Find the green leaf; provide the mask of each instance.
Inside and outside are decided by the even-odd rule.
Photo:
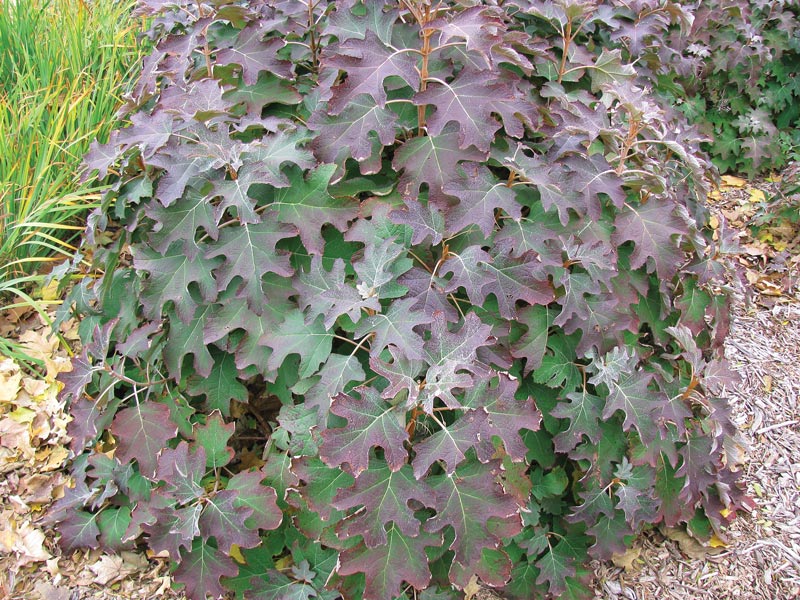
[[[203,395],[205,399],[205,407],[210,412],[218,411],[225,416],[230,416],[230,403],[232,399],[245,404],[248,399],[248,390],[241,382],[239,378],[239,371],[235,363],[235,357],[228,353],[219,351],[212,347],[211,354],[214,360],[214,364],[209,375],[205,377],[191,375],[187,380],[187,393],[194,395]]]
[[[576,354],[575,347],[579,337],[574,334],[570,336],[558,335],[550,336],[547,343],[548,352],[543,356],[541,367],[533,372],[534,381],[552,388],[561,388],[565,390],[573,390],[578,388],[582,381],[581,373],[575,361]]]
[[[345,231],[348,223],[358,215],[358,202],[351,198],[332,198],[327,189],[336,166],[332,164],[324,164],[313,170],[306,179],[301,171],[295,168],[288,173],[290,187],[281,188],[274,191],[270,205],[275,213],[265,213],[265,217],[273,214],[279,222],[294,225],[299,232],[301,241],[309,253],[322,255],[325,242],[321,232],[322,226],[329,223],[341,231]]]
[[[575,575],[575,558],[572,553],[572,549],[566,541],[562,540],[553,546],[550,546],[546,552],[534,563],[540,572],[536,582],[540,584],[547,584],[549,589],[550,594],[557,597],[565,591],[565,578]]]
[[[303,379],[314,375],[322,363],[327,359],[331,352],[333,339],[333,334],[324,327],[322,316],[318,317],[311,323],[306,322],[301,312],[290,312],[285,321],[277,329],[266,332],[258,342],[272,349],[266,367],[274,373],[281,365],[286,357],[291,354],[298,354],[301,359],[298,375]]]
[[[594,68],[588,70],[592,81],[592,91],[596,92],[602,89],[603,85],[619,83],[623,81],[630,80],[636,76],[636,72],[633,65],[622,63],[621,49],[608,50],[607,48],[603,48],[601,54],[595,61]]]
[[[262,471],[241,471],[230,478],[226,486],[226,490],[236,493],[233,504],[236,508],[244,507],[252,511],[250,515],[245,518],[244,525],[249,529],[257,529],[272,530],[278,528],[284,516],[277,504],[277,494],[274,489],[261,483],[267,475]]]
[[[527,373],[540,367],[547,348],[550,327],[554,318],[553,311],[545,306],[538,305],[524,307],[518,313],[518,322],[524,325],[528,330],[511,346],[511,354],[517,358],[524,358],[526,362],[524,372]]]
[[[97,524],[100,531],[100,541],[103,545],[112,549],[121,549],[128,545],[122,542],[131,520],[131,511],[129,507],[124,506],[116,508],[110,507],[103,510],[99,515],[97,520]]]
[[[272,554],[266,545],[263,543],[259,546],[252,549],[242,549],[241,553],[245,560],[245,564],[238,564],[238,573],[232,577],[224,577],[222,581],[225,587],[235,593],[237,600],[243,600],[244,594],[249,592],[258,585],[251,582],[254,578],[267,582],[269,578],[268,575],[274,568],[274,563],[272,559]]]
[[[167,303],[171,301],[175,312],[184,325],[189,324],[200,304],[191,293],[191,285],[195,285],[204,302],[214,301],[217,294],[217,286],[211,272],[219,262],[199,254],[192,258],[186,254],[181,244],[173,243],[166,252],[157,252],[147,247],[141,247],[134,259],[134,267],[150,275],[144,284],[141,298],[146,314],[152,319],[158,319]]]
[[[204,331],[209,317],[214,314],[216,305],[207,304],[198,308],[192,320],[186,325],[182,325],[179,321],[174,310],[169,307],[166,311],[166,318],[171,324],[166,343],[163,351],[165,364],[171,377],[179,382],[182,378],[184,358],[191,353],[194,357],[193,362],[194,372],[201,377],[209,377],[214,367],[214,360],[204,341]]]
[[[233,449],[229,447],[228,443],[235,430],[235,423],[225,424],[219,411],[213,411],[206,420],[205,425],[194,425],[193,436],[196,442],[205,449],[206,459],[206,466],[211,469],[217,469],[226,465],[233,459],[234,453]]]

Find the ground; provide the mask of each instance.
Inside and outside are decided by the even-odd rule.
[[[704,547],[680,531],[652,530],[640,537],[632,551],[614,563],[594,564],[596,597],[609,599],[742,600],[785,600],[800,597],[800,392],[800,297],[797,280],[800,258],[795,250],[800,234],[789,225],[761,231],[755,238],[745,225],[757,210],[769,182],[751,185],[735,178],[726,178],[721,193],[712,194],[711,209],[736,229],[743,250],[729,259],[745,283],[730,282],[734,293],[731,335],[726,343],[726,354],[742,381],[728,390],[735,421],[741,430],[743,480],[756,508],[736,519],[714,547]],[[57,399],[56,374],[67,367],[68,358],[46,334],[47,330],[36,314],[8,310],[0,315],[0,336],[19,337],[46,362],[48,374],[42,379],[26,378],[11,361],[0,358],[0,597],[12,600],[123,600],[182,597],[171,590],[167,562],[131,552],[114,557],[95,550],[63,556],[56,545],[54,529],[42,526],[39,519],[66,484],[66,414]],[[497,598],[490,590],[476,590],[476,600]],[[74,324],[67,324],[62,332],[67,339],[74,338]]]

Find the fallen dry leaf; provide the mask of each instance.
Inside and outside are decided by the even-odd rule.
[[[723,186],[723,190],[725,187],[732,188],[738,188],[743,187],[747,184],[747,180],[735,176],[729,175],[723,175],[721,178]]]
[[[122,555],[102,555],[97,562],[88,567],[96,575],[92,582],[102,585],[106,585],[120,580],[140,570],[149,564],[145,559],[143,565],[140,561],[130,562]],[[131,553],[122,553],[136,558],[138,555]]]
[[[664,535],[677,543],[682,553],[692,559],[704,559],[706,556],[720,553],[724,549],[719,547],[705,546],[696,539],[690,536],[684,529],[678,528],[663,528]]]
[[[66,587],[55,586],[50,583],[42,581],[38,581],[34,589],[34,592],[40,600],[70,600],[72,597],[72,593],[70,589]]]
[[[627,549],[625,553],[621,554],[614,554],[612,557],[612,561],[615,566],[622,568],[627,572],[636,571],[634,564],[641,554],[641,546],[634,546]]]
[[[13,360],[6,358],[0,362],[0,415],[3,411],[3,405],[10,403],[16,398],[19,391],[22,378],[20,367]]]

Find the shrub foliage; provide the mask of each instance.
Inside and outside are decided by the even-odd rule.
[[[64,396],[71,400],[75,485],[56,507],[64,547],[144,545],[175,560],[175,577],[195,600],[230,591],[243,598],[396,598],[416,587],[428,598],[447,597],[476,578],[514,597],[586,595],[587,557],[608,558],[651,523],[689,523],[695,536],[710,536],[741,504],[729,410],[716,391],[728,376],[720,349],[730,320],[726,298],[717,292],[722,246],[708,235],[701,206],[705,162],[693,130],[649,96],[641,83],[652,77],[660,40],[686,16],[676,4],[511,1],[495,6],[477,2],[169,2],[147,0],[156,47],[128,104],[130,124],[89,155],[88,166],[116,183],[88,229],[86,249],[102,273],[74,288],[70,301],[82,318],[83,351],[65,380]]]
[[[766,2],[759,0],[738,0],[731,2],[711,1],[697,4],[691,29],[684,32],[672,31],[672,46],[683,48],[684,66],[665,71],[655,86],[680,103],[681,109],[693,122],[697,122],[714,141],[707,147],[720,170],[752,174],[784,167],[788,161],[798,156],[800,141],[800,75],[797,66],[800,61],[800,5],[796,2]]]

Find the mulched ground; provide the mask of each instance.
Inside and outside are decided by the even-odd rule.
[[[711,600],[787,600],[800,597],[800,361],[800,296],[797,279],[800,272],[799,235],[795,227],[784,223],[753,237],[744,225],[763,207],[764,192],[774,186],[768,181],[753,184],[727,177],[721,193],[712,196],[712,208],[737,230],[743,250],[731,260],[747,282],[736,290],[731,335],[726,344],[726,354],[743,381],[728,393],[746,448],[743,479],[757,509],[735,521],[727,532],[728,547],[704,548],[687,536],[655,529],[640,538],[634,550],[622,559],[625,565],[594,564],[596,597],[611,600]],[[83,551],[65,557],[57,547],[53,530],[39,524],[40,517],[65,486],[65,415],[56,398],[55,374],[64,368],[67,354],[46,337],[46,327],[35,316],[1,313],[0,336],[20,336],[47,364],[48,375],[40,379],[25,378],[11,362],[0,357],[0,600],[124,600],[183,597],[171,590],[167,562],[131,552],[112,557],[99,551]],[[489,590],[480,590],[474,598],[485,600],[497,597]],[[67,338],[75,336],[69,324],[62,330]]]

